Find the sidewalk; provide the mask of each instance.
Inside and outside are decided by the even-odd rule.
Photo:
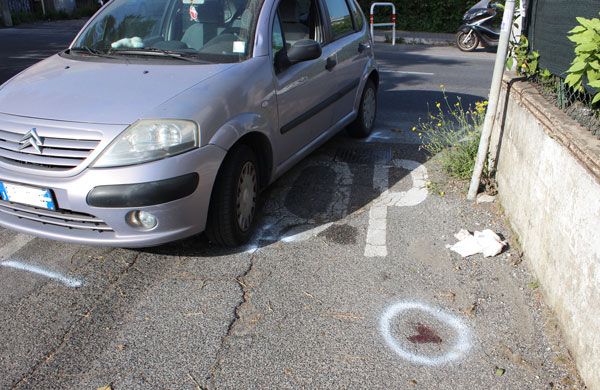
[[[396,43],[421,44],[427,45],[448,46],[454,45],[455,39],[455,34],[443,33],[418,32],[406,31],[400,31],[396,30]],[[374,30],[374,42],[386,42],[386,37],[390,43],[391,42],[392,36],[392,30]]]

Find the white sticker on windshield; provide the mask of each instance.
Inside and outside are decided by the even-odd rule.
[[[234,41],[233,44],[233,52],[236,53],[245,53],[245,44],[247,44],[243,41]]]
[[[182,0],[182,3],[185,4],[190,4],[199,5],[204,4],[204,0]]]

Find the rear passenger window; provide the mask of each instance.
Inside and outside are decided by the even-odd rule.
[[[326,0],[327,7],[329,12],[331,26],[333,32],[334,38],[344,35],[350,32],[354,31],[354,27],[348,6],[345,0]]]

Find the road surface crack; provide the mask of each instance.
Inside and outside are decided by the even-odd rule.
[[[29,379],[33,377],[43,365],[44,363],[48,362],[54,358],[54,356],[62,350],[74,329],[80,325],[85,319],[90,318],[92,314],[99,304],[108,294],[121,280],[125,276],[134,268],[143,252],[138,252],[134,260],[126,266],[115,280],[107,286],[104,290],[93,303],[92,307],[83,315],[77,320],[73,322],[63,335],[59,344],[54,350],[41,359],[31,368],[29,372],[25,375],[10,388],[13,390],[18,389],[23,383],[27,383]],[[107,255],[113,252],[115,250],[111,250]]]
[[[215,385],[214,380],[217,373],[222,370],[223,356],[232,338],[236,333],[236,329],[240,323],[243,323],[245,314],[244,308],[250,304],[249,301],[252,294],[252,285],[249,280],[251,279],[250,275],[256,270],[255,265],[256,254],[255,252],[250,255],[250,261],[248,267],[243,273],[232,279],[234,281],[238,284],[242,297],[234,309],[234,314],[227,326],[227,329],[215,357],[215,364],[211,367],[211,371],[206,378],[207,383],[211,383],[214,388]]]

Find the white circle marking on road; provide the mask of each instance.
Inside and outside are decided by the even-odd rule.
[[[380,331],[384,339],[390,348],[399,356],[404,359],[415,363],[432,366],[444,364],[462,357],[471,347],[471,341],[470,332],[467,326],[457,317],[444,312],[439,309],[435,309],[417,302],[400,302],[389,307],[384,313],[380,321]],[[390,329],[391,320],[401,313],[409,310],[418,310],[426,313],[434,317],[454,329],[458,336],[457,341],[446,354],[433,357],[412,353],[404,349],[391,334]]]

